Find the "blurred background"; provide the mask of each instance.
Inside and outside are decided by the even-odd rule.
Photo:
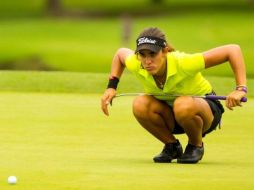
[[[16,0],[6,1],[2,0],[0,3],[0,70],[33,70],[56,71],[67,71],[97,73],[109,73],[111,62],[114,53],[120,47],[124,47],[135,48],[135,40],[140,31],[145,27],[154,26],[160,27],[167,35],[168,41],[172,44],[175,49],[189,53],[201,52],[220,45],[231,43],[235,43],[240,45],[243,51],[246,61],[248,77],[254,77],[254,70],[252,62],[254,59],[253,47],[254,41],[254,0],[120,0],[109,0],[105,1],[101,0]],[[204,71],[208,75],[233,76],[231,71],[225,63],[224,65]]]

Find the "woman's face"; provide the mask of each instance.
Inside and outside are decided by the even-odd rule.
[[[141,62],[144,69],[148,71],[151,75],[157,75],[162,74],[164,73],[165,65],[166,62],[165,61],[166,54],[161,50],[159,52],[155,52],[148,50],[140,50],[138,53],[138,58]]]

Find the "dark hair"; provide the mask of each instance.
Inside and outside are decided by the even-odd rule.
[[[166,46],[167,46],[169,50],[167,51],[171,52],[176,50],[170,45],[168,43],[166,39],[166,36],[165,35],[159,28],[155,27],[148,27],[150,28],[146,28],[139,34],[138,38],[144,37],[147,36],[154,37],[165,40],[166,42]]]

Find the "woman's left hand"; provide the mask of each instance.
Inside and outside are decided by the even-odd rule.
[[[227,97],[226,102],[226,106],[228,109],[233,110],[233,107],[239,106],[243,106],[241,104],[241,100],[244,96],[245,98],[246,93],[243,91],[238,90],[234,90],[234,91],[230,93]]]

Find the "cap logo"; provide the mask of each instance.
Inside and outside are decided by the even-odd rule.
[[[156,37],[148,36],[143,36],[145,37],[141,37],[136,40],[137,46],[140,46],[144,44],[149,44],[158,46],[162,47],[166,47],[166,41],[162,39]]]
[[[157,41],[155,39],[151,39],[147,37],[142,37],[138,39],[138,43],[137,44],[138,46],[142,44],[156,44]]]

